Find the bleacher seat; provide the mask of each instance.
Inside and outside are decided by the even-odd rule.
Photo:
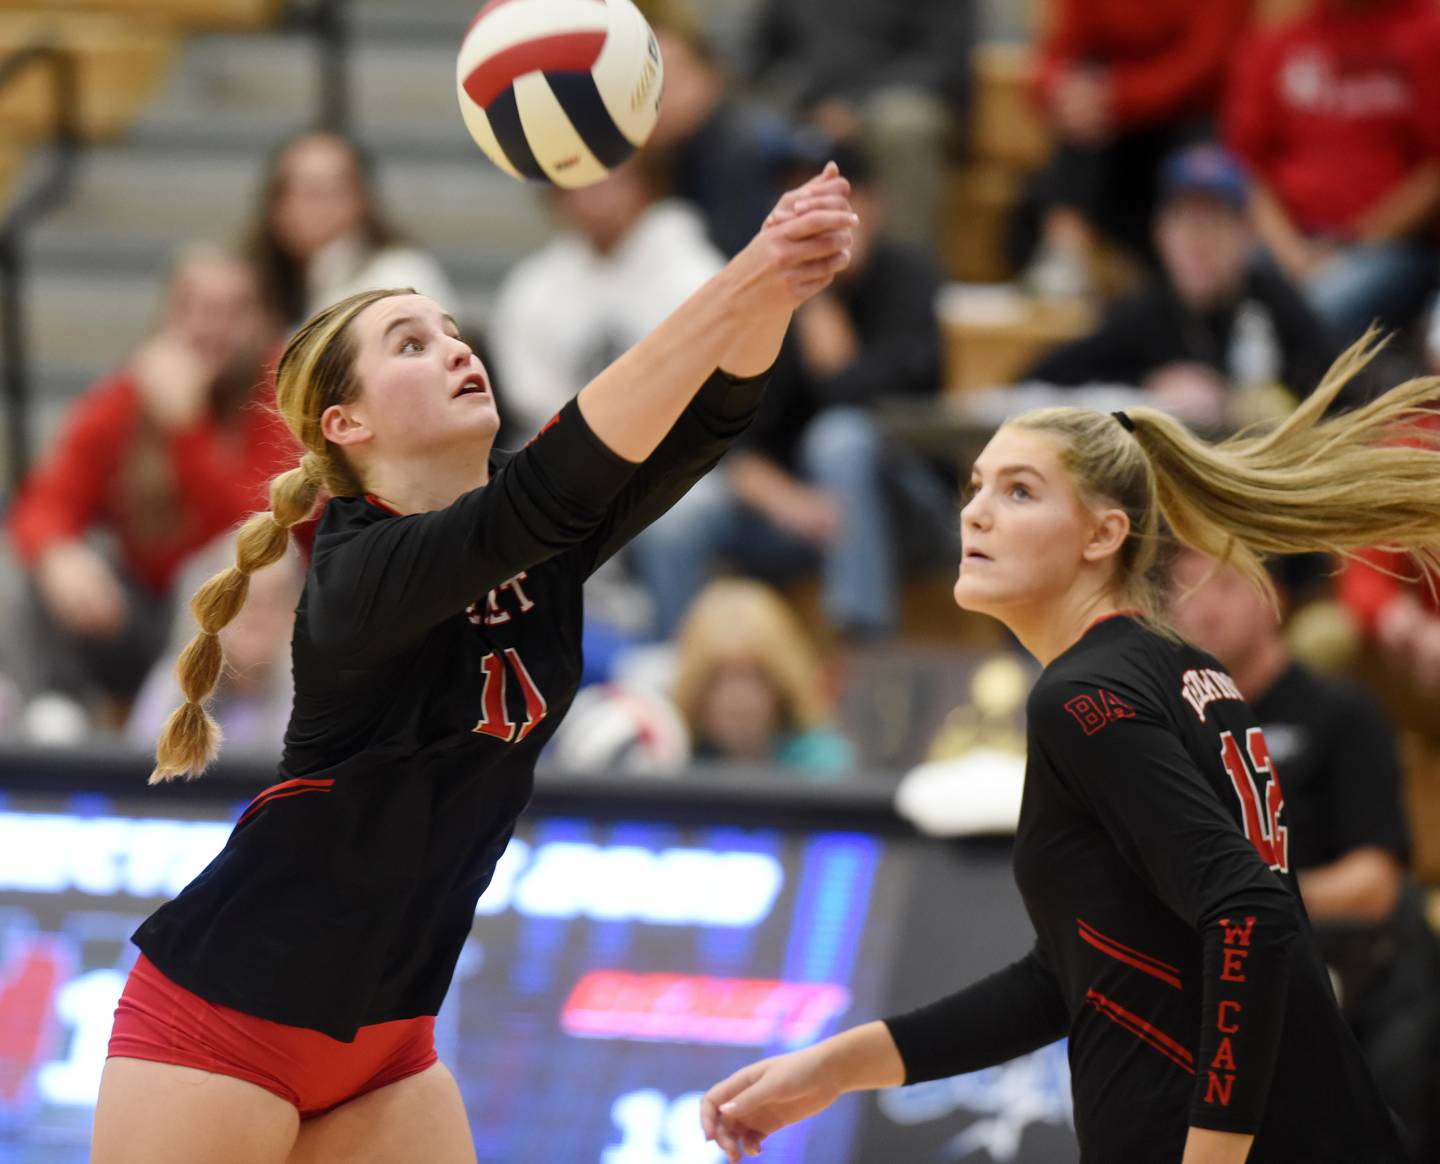
[[[176,34],[165,25],[108,14],[47,9],[14,9],[0,12],[0,57],[32,43],[56,43],[73,52],[78,67],[80,132],[89,140],[109,140],[121,133],[166,76],[176,48]],[[22,76],[0,93],[0,137],[35,140],[52,134],[56,121],[51,80],[38,69]]]
[[[10,207],[15,183],[18,178],[24,163],[25,149],[21,144],[3,141],[0,145],[0,218],[4,217]]]
[[[273,23],[279,16],[284,0],[45,0],[48,9],[72,12],[107,14],[145,20],[160,20],[185,29],[211,29],[242,30],[263,28]]]
[[[978,287],[954,286],[946,289],[939,308],[945,347],[945,390],[951,394],[1011,384],[1035,360],[1056,344],[1087,334],[1095,321],[1095,307],[1083,301],[1054,301],[1032,298],[1011,287]]]

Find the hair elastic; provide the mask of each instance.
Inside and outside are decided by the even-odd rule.
[[[1114,411],[1111,414],[1120,424],[1125,430],[1133,434],[1137,430],[1134,422],[1125,411]]]

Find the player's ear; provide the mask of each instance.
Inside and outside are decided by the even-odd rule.
[[[327,407],[320,417],[321,432],[329,442],[343,447],[361,444],[372,440],[374,435],[363,419],[351,405],[338,404]]]
[[[1093,515],[1089,538],[1083,550],[1083,556],[1086,561],[1097,562],[1116,555],[1120,552],[1131,531],[1130,519],[1123,509],[1107,508]]]

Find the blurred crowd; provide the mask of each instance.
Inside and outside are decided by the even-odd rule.
[[[954,414],[938,298],[969,225],[957,220],[952,191],[971,154],[984,30],[975,0],[757,0],[744,44],[723,51],[688,0],[640,0],[660,40],[667,76],[661,118],[648,148],[595,187],[545,191],[554,237],[504,276],[486,318],[461,320],[498,389],[505,447],[517,445],[748,242],[781,191],[834,157],[851,180],[861,221],[850,268],[796,317],[759,418],[740,448],[591,583],[586,679],[594,688],[553,746],[565,766],[656,771],[726,760],[822,781],[874,769],[883,750],[836,709],[882,698],[872,665],[915,645],[905,595],[955,572],[957,458],[904,438],[889,417]],[[1018,185],[1002,240],[1016,293],[1030,302],[1080,301],[1096,321],[1088,333],[1036,351],[1018,380],[1063,394],[1120,385],[1212,434],[1281,416],[1315,386],[1338,354],[1374,324],[1394,334],[1381,359],[1341,399],[1349,409],[1401,377],[1440,370],[1440,0],[1049,0],[1037,7],[1024,115],[1044,132],[1049,156]],[[187,245],[176,257],[151,330],[79,399],[9,505],[5,529],[23,577],[5,617],[19,631],[0,654],[0,732],[41,744],[87,743],[109,735],[147,746],[175,700],[173,653],[190,636],[186,598],[230,553],[226,539],[298,451],[271,408],[273,362],[288,333],[311,312],[365,286],[410,286],[457,310],[443,263],[388,224],[365,149],[334,132],[307,132],[282,143],[257,170],[258,203],[245,237]],[[1284,779],[1308,905],[1326,939],[1347,1009],[1401,1112],[1434,1107],[1437,962],[1411,869],[1440,880],[1440,602],[1411,564],[1378,548],[1359,562],[1277,562],[1284,619],[1227,572],[1185,554],[1172,564],[1175,625],[1224,661],[1259,712]],[[243,615],[226,632],[227,669],[215,705],[232,749],[276,755],[288,712],[289,636],[308,545],[303,528],[293,554],[258,577]]]

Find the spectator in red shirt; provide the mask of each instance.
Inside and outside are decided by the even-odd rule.
[[[1037,290],[1060,294],[1086,290],[1088,257],[1099,234],[1146,256],[1152,255],[1149,231],[1157,203],[1157,175],[1162,160],[1182,146],[1208,136],[1221,92],[1227,56],[1249,17],[1251,0],[1056,0],[1052,25],[1042,45],[1037,95],[1057,144],[1051,159],[1030,189],[1017,219],[1012,244],[1019,262],[1035,251],[1027,276]]]
[[[1376,648],[1390,676],[1418,689],[1422,699],[1440,700],[1440,599],[1420,578],[1418,564],[1403,555],[1378,549],[1365,552],[1362,560],[1349,563],[1338,579],[1338,595]],[[1426,418],[1426,427],[1435,431],[1434,441],[1440,444],[1440,421],[1433,415]]]
[[[158,329],[119,370],[98,382],[73,405],[56,441],[23,482],[7,521],[17,556],[30,574],[33,610],[24,621],[31,632],[36,688],[75,700],[107,725],[116,726],[170,633],[172,581],[189,556],[255,509],[264,508],[268,478],[292,465],[298,452],[283,423],[267,405],[271,392],[262,359],[278,340],[278,324],[264,306],[257,272],[247,260],[213,247],[188,250],[175,265]]]
[[[1275,262],[1306,291],[1313,305],[1348,343],[1377,317],[1389,326],[1405,325],[1420,308],[1433,279],[1434,253],[1428,237],[1440,198],[1440,9],[1432,0],[1318,0],[1308,15],[1255,36],[1238,56],[1226,102],[1225,131],[1231,146],[1251,167],[1255,181],[1252,206],[1260,236]]]

